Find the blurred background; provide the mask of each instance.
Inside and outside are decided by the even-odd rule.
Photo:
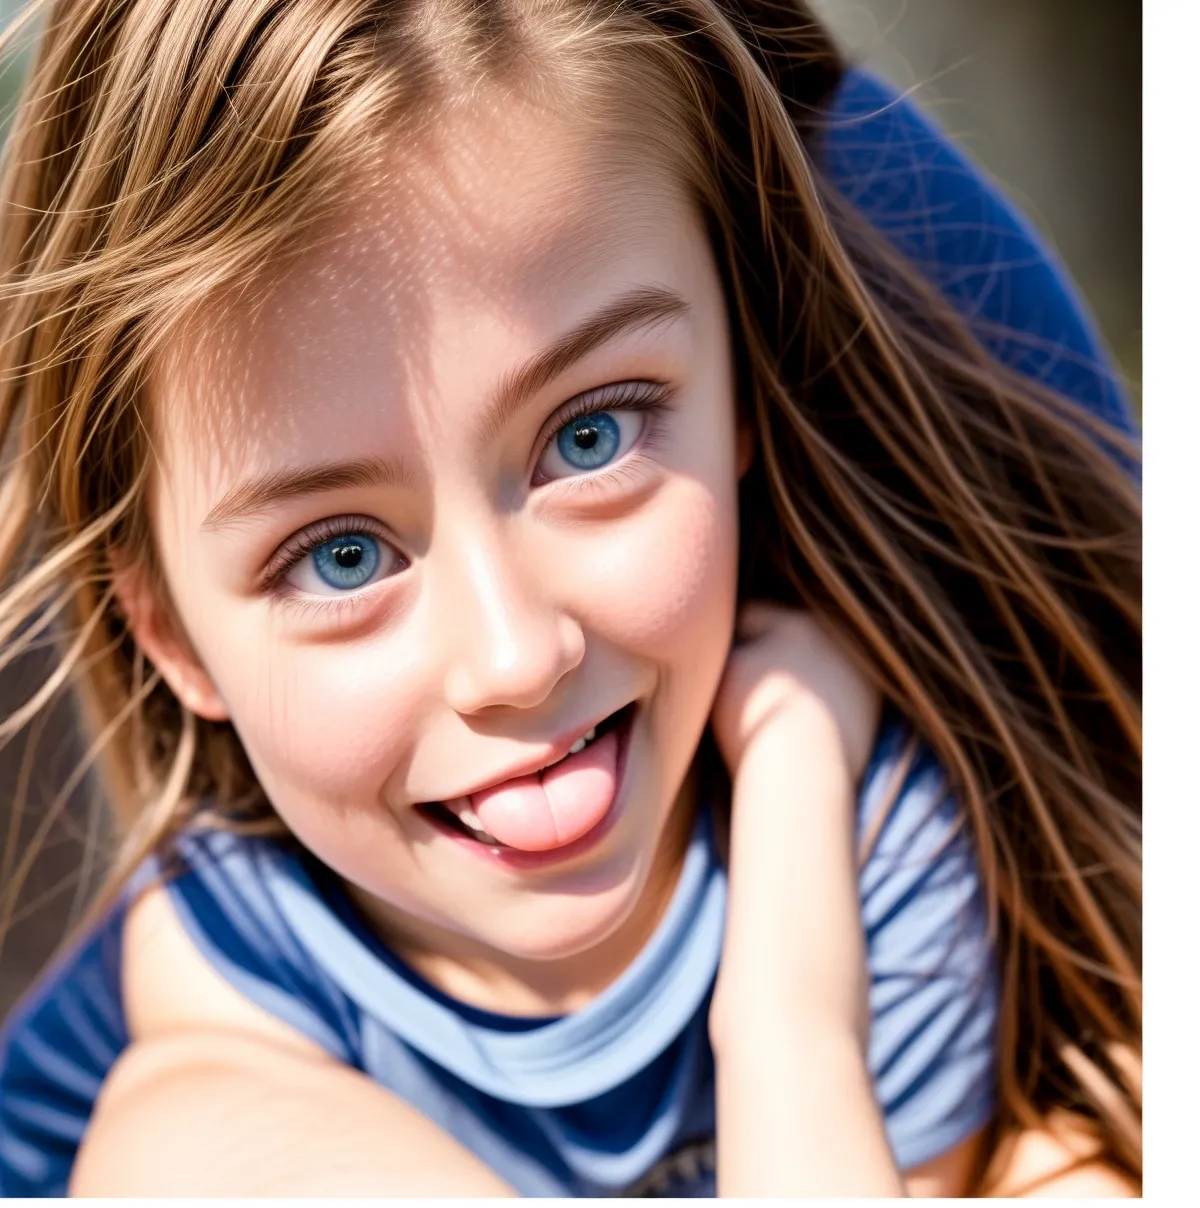
[[[905,89],[915,89],[915,98],[1017,201],[1065,262],[1078,283],[1137,399],[1141,361],[1141,6],[1133,0],[814,0],[814,8],[828,21],[852,58]],[[0,955],[0,1020],[43,965],[88,898],[98,870],[85,856],[103,836],[103,810],[86,782],[72,788],[68,779],[82,753],[70,707],[63,705],[44,721],[33,759],[26,736],[0,751],[0,854],[0,900],[22,872],[20,856],[34,839],[46,841],[30,871]],[[0,718],[5,718],[44,676],[51,656],[43,651],[0,676]],[[14,61],[0,75],[0,108],[7,110],[20,80],[22,64]],[[47,825],[50,803],[66,789],[70,805],[52,825]],[[0,0],[0,27],[22,6],[14,0]],[[19,818],[11,806],[27,787],[28,806]]]

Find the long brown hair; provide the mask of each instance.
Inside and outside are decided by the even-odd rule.
[[[232,728],[192,717],[144,664],[113,602],[113,552],[156,566],[145,502],[151,457],[144,385],[180,325],[219,294],[247,288],[339,204],[351,173],[414,115],[425,119],[479,80],[651,111],[638,128],[673,154],[707,220],[728,293],[739,365],[740,403],[757,431],[757,458],[743,485],[742,591],[823,610],[870,659],[885,691],[941,759],[972,829],[993,910],[1003,975],[998,1112],[990,1155],[1005,1138],[1068,1111],[1094,1131],[1106,1159],[1140,1179],[1140,511],[1130,443],[1076,405],[998,363],[941,294],[862,220],[821,173],[822,114],[843,73],[832,40],[798,0],[43,0],[41,40],[7,148],[0,198],[0,540],[0,668],[53,629],[63,650],[50,679],[0,726],[2,743],[68,688],[79,696],[125,844],[111,884],[196,815],[199,801],[224,825],[277,826]],[[30,857],[24,855],[4,891],[9,911]]]

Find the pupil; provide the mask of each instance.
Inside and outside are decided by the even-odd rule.
[[[621,428],[609,412],[601,412],[593,415],[581,416],[560,431],[557,440],[559,453],[569,465],[580,470],[594,470],[609,462],[619,452],[621,444]]]
[[[352,569],[358,566],[361,560],[363,551],[359,543],[340,545],[334,552],[334,559],[341,568]]]

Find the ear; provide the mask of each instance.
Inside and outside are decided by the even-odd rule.
[[[743,419],[739,419],[737,427],[736,439],[737,473],[739,480],[745,476],[753,462],[756,450],[756,436],[751,426]]]
[[[229,716],[217,689],[191,645],[171,606],[145,569],[114,557],[114,591],[133,638],[144,654],[153,664],[182,705],[196,715],[211,721],[228,721]]]

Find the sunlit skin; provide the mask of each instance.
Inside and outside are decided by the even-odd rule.
[[[171,610],[133,566],[119,570],[117,588],[137,638],[183,702],[202,716],[233,721],[270,801],[300,840],[339,874],[384,939],[440,988],[482,1007],[534,1016],[577,1009],[621,973],[646,941],[671,895],[702,788],[688,772],[710,713],[734,783],[730,913],[712,1017],[723,1195],[853,1188],[893,1196],[900,1188],[857,1035],[864,965],[852,831],[853,787],[873,737],[878,706],[865,680],[809,618],[780,610],[752,625],[730,658],[736,598],[738,477],[753,450],[736,423],[730,335],[718,274],[700,222],[669,165],[614,152],[588,125],[512,101],[459,112],[428,146],[399,148],[380,174],[348,191],[345,212],[257,303],[235,300],[210,312],[165,357],[150,399],[159,461],[151,503]],[[136,1041],[108,1087],[72,1181],[77,1195],[126,1190],[131,1170],[159,1174],[144,1138],[162,1120],[203,1157],[187,1186],[313,1190],[326,1177],[375,1195],[410,1188],[494,1195],[499,1180],[450,1138],[230,989],[188,943],[166,903],[150,894],[133,910],[126,934],[127,1003]],[[438,829],[417,806],[472,791],[548,758],[553,748],[632,701],[638,705],[615,825],[581,855],[518,871]],[[337,533],[368,535],[379,555],[368,581],[350,591],[331,588],[306,549]],[[556,435],[570,414],[608,409],[619,452],[587,472],[566,465]],[[910,1194],[963,1194],[978,1149],[978,1134],[905,1176]],[[1043,1191],[1076,1189],[1061,1144],[1032,1133],[1004,1186],[1021,1186],[1028,1172],[1069,1172]],[[1091,1164],[1079,1189],[1100,1194],[1126,1189],[1115,1175]],[[179,1186],[178,1152],[165,1144],[162,1186]],[[802,798],[793,791],[796,765],[809,770]],[[588,347],[563,350],[590,323]],[[793,919],[823,920],[797,934]],[[343,1127],[330,1136],[330,1103]]]
[[[153,509],[165,580],[192,653],[147,621],[138,635],[181,698],[202,715],[233,721],[269,799],[298,839],[344,878],[388,942],[440,987],[486,1008],[532,1014],[576,1009],[622,971],[653,931],[675,883],[696,802],[689,771],[728,653],[736,604],[738,443],[728,322],[716,267],[699,219],[667,165],[618,157],[576,124],[515,101],[458,114],[420,153],[408,147],[349,199],[344,216],[278,282],[263,305],[225,308],[177,345],[152,391],[160,459]],[[637,702],[617,823],[585,853],[532,870],[510,870],[446,836],[413,807],[495,783],[630,702]],[[313,527],[321,540],[340,527],[378,540],[379,569],[364,587],[340,592],[323,583],[309,554],[268,582]],[[555,438],[570,405],[600,411],[620,399],[658,408],[611,411],[621,444],[607,465],[583,472],[565,463]],[[568,363],[546,366],[526,398],[512,397],[523,368],[594,317],[621,305],[632,318]],[[274,502],[252,501],[248,484],[341,463],[361,463],[357,478]]]

